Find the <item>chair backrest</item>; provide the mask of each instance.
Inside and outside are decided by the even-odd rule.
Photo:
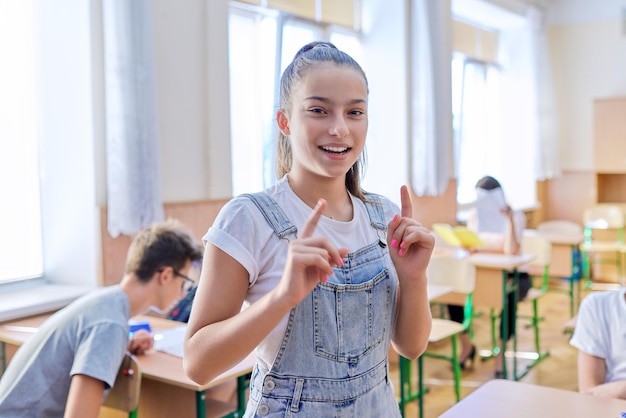
[[[468,294],[474,292],[476,273],[476,267],[465,258],[461,258],[443,255],[432,257],[427,268],[427,275],[429,283],[447,286],[451,286],[454,292]]]
[[[537,231],[541,233],[553,233],[576,234],[583,234],[583,227],[579,224],[572,221],[566,220],[551,220],[549,221],[544,221],[537,225]]]
[[[583,223],[586,228],[599,229],[620,229],[624,228],[624,214],[621,208],[617,205],[605,204],[599,204],[583,210]]]
[[[137,360],[133,354],[126,354],[123,360],[114,384],[104,402],[103,405],[111,408],[131,413],[138,407],[140,394],[141,380],[141,372]]]
[[[522,238],[522,253],[527,254],[533,254],[537,257],[529,263],[529,265],[543,268],[549,265],[551,261],[552,249],[552,245],[549,240],[538,234],[528,235],[524,234]]]

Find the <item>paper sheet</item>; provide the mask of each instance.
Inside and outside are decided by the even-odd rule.
[[[478,190],[477,195],[476,207],[477,215],[477,227],[479,233],[505,233],[507,225],[507,217],[501,212],[507,205],[502,188],[497,188],[492,190]]]
[[[183,356],[183,343],[187,325],[186,324],[160,331],[154,334],[154,350],[160,351],[182,358]]]

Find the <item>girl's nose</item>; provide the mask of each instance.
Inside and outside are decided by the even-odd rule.
[[[345,122],[344,118],[340,117],[339,117],[334,120],[334,122],[329,131],[330,135],[340,138],[345,137],[349,132],[348,126]]]

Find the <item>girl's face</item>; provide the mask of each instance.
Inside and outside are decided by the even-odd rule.
[[[292,172],[299,173],[303,172],[328,178],[344,177],[352,165],[356,162],[364,147],[368,124],[367,107],[367,87],[363,76],[355,69],[330,63],[323,63],[311,68],[302,78],[300,84],[293,92],[291,109],[278,112],[277,121],[282,133],[290,137],[292,153]]]

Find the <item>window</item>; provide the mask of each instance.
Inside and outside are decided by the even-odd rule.
[[[359,60],[362,54],[359,34],[353,30],[298,17],[276,10],[233,2],[229,10],[229,50],[231,137],[233,177],[233,195],[264,189],[275,182],[275,157],[277,133],[274,115],[278,105],[278,91],[280,76],[301,46],[312,41],[329,41]]]
[[[0,51],[2,51],[2,76],[0,80],[0,149],[0,192],[3,202],[0,209],[0,283],[39,277],[43,275],[42,232],[40,202],[38,144],[38,124],[36,58],[36,2],[28,0],[18,1],[0,2]]]
[[[457,202],[460,209],[459,220],[463,220],[463,210],[472,206],[475,199],[474,185],[483,175],[492,175],[501,182],[506,193],[507,202],[515,209],[527,209],[536,205],[536,148],[539,141],[537,101],[535,95],[537,90],[535,70],[533,33],[535,29],[529,18],[502,8],[489,1],[458,0],[453,6],[453,55],[451,67],[452,78],[454,150],[457,185]],[[481,12],[477,13],[477,4],[481,5]]]
[[[501,143],[497,127],[500,117],[498,113],[498,70],[495,66],[470,59],[460,54],[455,54],[452,61],[452,94],[455,165],[457,169],[457,203],[462,207],[472,204],[476,200],[475,189],[475,184],[482,177],[487,174],[500,178],[501,169],[500,156]]]

